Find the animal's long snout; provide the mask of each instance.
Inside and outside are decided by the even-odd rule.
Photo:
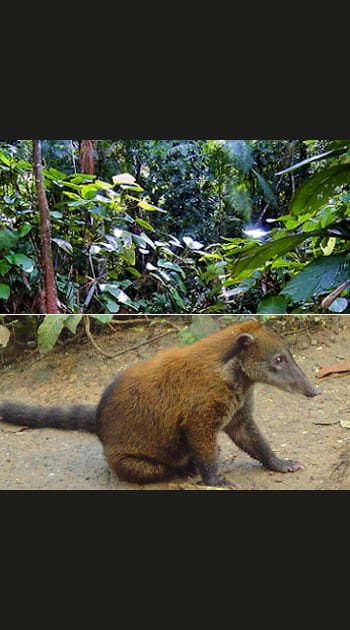
[[[311,386],[313,387],[307,391],[306,394],[307,397],[313,397],[321,394],[322,392],[323,391],[319,388],[315,386]]]

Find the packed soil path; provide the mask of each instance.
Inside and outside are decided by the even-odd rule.
[[[322,319],[310,329],[286,332],[285,338],[301,368],[322,390],[322,395],[310,399],[286,393],[264,385],[256,385],[256,421],[273,449],[279,456],[299,460],[306,466],[294,473],[283,474],[269,471],[237,448],[224,433],[219,435],[220,454],[219,459],[220,472],[238,490],[327,490],[350,489],[350,430],[340,423],[350,422],[349,373],[317,379],[319,368],[350,360],[350,322],[347,316]],[[85,337],[68,345],[59,346],[47,356],[40,358],[35,350],[25,350],[3,365],[0,386],[0,400],[13,400],[36,404],[68,404],[72,403],[97,404],[104,389],[123,369],[139,360],[150,358],[158,349],[178,343],[177,333],[173,332],[153,342],[151,338],[167,330],[167,323],[160,323],[151,329],[146,325],[117,326],[115,332],[107,328],[95,338],[98,344],[110,353],[129,348],[148,338],[149,343],[112,360],[101,356]],[[32,430],[0,423],[0,489],[91,490],[201,490],[199,477],[142,486],[119,481],[117,477],[107,466],[99,440],[93,435],[80,432],[46,429]]]

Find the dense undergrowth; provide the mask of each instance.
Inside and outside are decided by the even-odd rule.
[[[175,141],[95,141],[95,173],[79,173],[78,141],[43,141],[43,176],[50,212],[53,253],[59,308],[62,313],[268,313],[349,312],[350,239],[350,183],[349,141],[285,141],[281,140],[247,141],[181,140]],[[0,142],[0,298],[2,313],[42,313],[43,272],[40,249],[40,230],[30,140],[9,140]],[[262,237],[252,237],[249,227],[260,228]]]

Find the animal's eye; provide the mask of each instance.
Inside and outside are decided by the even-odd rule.
[[[284,356],[285,355],[278,355],[274,357],[274,363],[277,365],[281,365],[286,360]]]

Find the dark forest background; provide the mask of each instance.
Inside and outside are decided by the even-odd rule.
[[[0,141],[0,296],[2,313],[194,313],[268,313],[349,312],[350,164],[350,140],[19,140],[9,139]]]

